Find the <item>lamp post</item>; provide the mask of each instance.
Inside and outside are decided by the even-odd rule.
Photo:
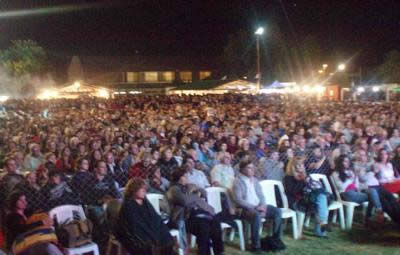
[[[256,35],[256,39],[257,57],[257,88],[258,92],[260,91],[261,87],[261,79],[260,62],[260,47],[259,42],[260,36],[264,33],[264,29],[263,27],[259,27],[256,31],[255,33]]]

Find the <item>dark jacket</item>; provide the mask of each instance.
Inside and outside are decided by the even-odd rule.
[[[74,192],[66,182],[62,182],[59,184],[49,183],[45,185],[42,189],[41,193],[44,198],[45,203],[43,203],[44,207],[43,210],[48,211],[58,206],[71,204],[73,205],[77,205],[81,203],[81,201],[78,194]]]
[[[140,205],[134,200],[132,199],[124,201],[120,210],[117,225],[116,233],[118,239],[129,252],[130,254],[147,255],[152,255],[152,246],[167,247],[173,248],[173,239],[169,232],[169,230],[150,203],[145,199],[142,205]],[[171,249],[170,251],[165,253],[165,255],[173,254]]]

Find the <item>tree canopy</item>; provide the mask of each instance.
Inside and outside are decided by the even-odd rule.
[[[386,54],[384,61],[378,68],[378,75],[382,81],[382,82],[389,83],[396,83],[400,82],[400,51],[396,50],[392,50]]]
[[[31,74],[37,74],[42,72],[46,65],[47,57],[45,50],[36,42],[32,40],[16,40],[12,42],[10,47],[4,50],[0,51],[0,64],[4,67],[7,72],[13,76],[20,77],[24,75]]]

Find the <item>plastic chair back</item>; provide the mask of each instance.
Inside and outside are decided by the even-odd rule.
[[[81,220],[87,219],[86,218],[83,208],[79,205],[64,205],[52,209],[49,213],[50,217],[55,220],[58,224],[62,224],[70,220],[72,220],[78,218]]]

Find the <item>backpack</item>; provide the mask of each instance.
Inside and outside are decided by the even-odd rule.
[[[262,250],[269,252],[270,251],[275,252],[279,251],[284,250],[286,249],[286,245],[284,244],[280,238],[272,237],[267,236],[267,237],[261,239],[261,246]]]

